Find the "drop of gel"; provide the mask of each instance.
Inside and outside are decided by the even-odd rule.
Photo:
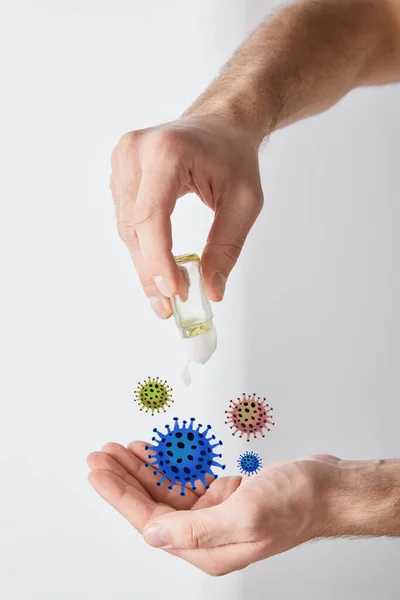
[[[187,361],[187,362],[184,367],[181,376],[182,382],[187,386],[189,386],[191,384],[190,365],[190,361]]]

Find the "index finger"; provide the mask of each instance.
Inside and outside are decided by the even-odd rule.
[[[133,216],[133,223],[139,242],[140,248],[147,270],[153,278],[161,293],[168,297],[176,295],[178,287],[178,270],[172,252],[172,228],[170,219],[182,186],[181,178],[176,169],[172,169],[167,163],[158,160],[143,171]]]

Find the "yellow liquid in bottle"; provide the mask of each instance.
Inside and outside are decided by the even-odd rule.
[[[213,324],[212,320],[207,322],[189,322],[183,323],[181,327],[183,334],[184,338],[192,338],[203,334],[209,331],[213,328]]]

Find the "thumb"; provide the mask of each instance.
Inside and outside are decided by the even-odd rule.
[[[224,199],[216,211],[215,216],[202,257],[202,266],[203,278],[207,295],[212,301],[218,302],[223,299],[227,278],[236,263],[248,234],[259,214],[263,204],[262,190],[252,191],[247,188],[230,200]]]
[[[240,541],[241,533],[238,522],[233,513],[223,504],[214,507],[189,511],[178,511],[174,513],[167,513],[153,522],[150,522],[144,532],[145,541],[151,546],[173,549],[188,549],[209,548]]]

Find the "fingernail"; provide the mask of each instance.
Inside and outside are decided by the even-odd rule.
[[[153,279],[159,290],[163,295],[169,298],[173,295],[173,287],[171,283],[163,277],[161,276],[155,276]]]
[[[212,282],[213,288],[214,290],[217,294],[222,299],[224,295],[227,279],[227,277],[221,272],[216,272],[214,275]]]
[[[149,297],[149,300],[151,304],[153,310],[158,317],[162,319],[166,319],[168,315],[167,310],[162,301],[157,297]]]
[[[151,527],[145,531],[144,536],[145,540],[150,546],[157,547],[163,547],[169,544],[167,533],[162,525],[158,525]]]

